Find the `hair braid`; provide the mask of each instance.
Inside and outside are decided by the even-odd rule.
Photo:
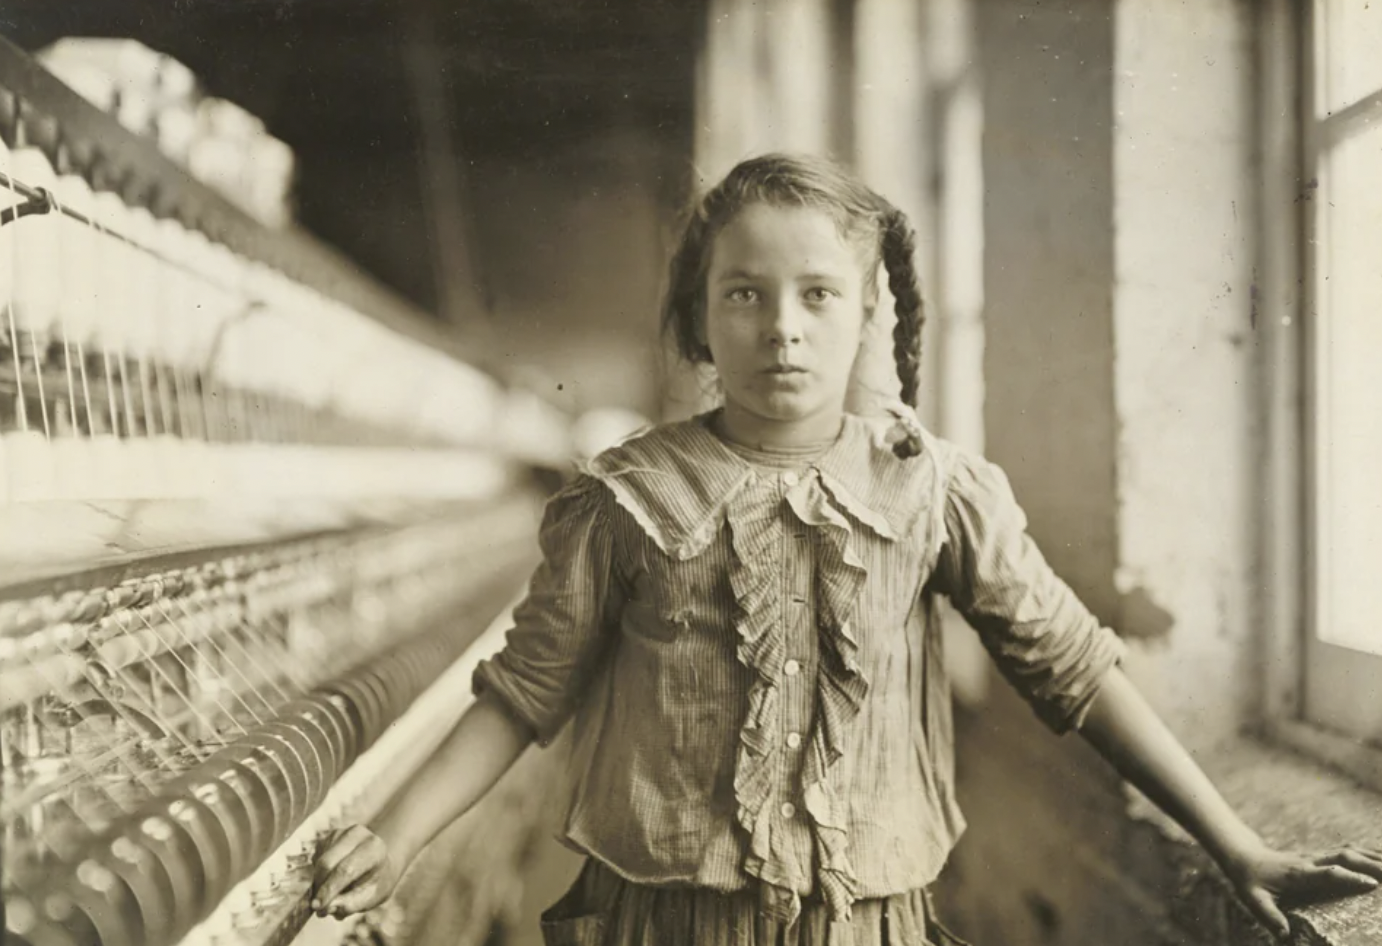
[[[903,212],[892,207],[884,216],[880,240],[882,261],[888,277],[889,287],[895,301],[896,320],[893,332],[893,354],[900,385],[900,398],[909,408],[917,405],[922,344],[922,332],[925,316],[915,266],[915,234]],[[910,431],[905,438],[894,445],[895,454],[905,459],[919,454],[921,446],[919,437]]]

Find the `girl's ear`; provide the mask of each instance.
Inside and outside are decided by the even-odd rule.
[[[713,362],[708,342],[708,334],[703,304],[692,308],[689,314],[691,322],[693,337],[697,350],[698,359],[708,363]]]

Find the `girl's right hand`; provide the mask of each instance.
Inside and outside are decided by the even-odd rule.
[[[355,825],[335,832],[324,846],[316,861],[315,892],[310,906],[318,916],[332,915],[339,918],[376,907],[390,896],[400,877],[400,872],[382,839],[364,825]]]

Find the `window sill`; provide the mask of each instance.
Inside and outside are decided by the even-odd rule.
[[[1288,746],[1301,746],[1315,754],[1329,737],[1310,727],[1289,724],[1273,728],[1273,742],[1244,738],[1221,748],[1201,763],[1231,804],[1269,842],[1286,850],[1325,851],[1347,845],[1382,847],[1382,795]],[[1301,946],[1375,946],[1382,941],[1382,896],[1380,892],[1291,911],[1294,944]],[[1213,893],[1197,888],[1219,903],[1199,905],[1210,909],[1226,927],[1224,942],[1241,943],[1269,942],[1254,924],[1249,925],[1226,883],[1212,884]],[[1155,823],[1167,836],[1188,841],[1180,828],[1141,798],[1130,813]],[[1205,876],[1220,877],[1198,847],[1194,856],[1201,860]],[[1353,753],[1356,763],[1372,765],[1368,757]],[[1347,765],[1347,757],[1329,761]]]

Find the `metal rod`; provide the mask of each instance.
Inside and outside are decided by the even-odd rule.
[[[45,188],[36,188],[19,182],[3,172],[0,172],[0,181],[13,193],[22,194],[26,199],[13,207],[7,208],[0,212],[0,227],[24,216],[47,213],[53,209],[53,197]]]
[[[47,189],[27,184],[5,173],[0,171],[0,186],[27,198],[24,202],[0,212],[0,226],[7,225],[22,217],[49,213],[55,211],[81,224],[91,227],[112,238],[120,241],[160,261],[166,265],[198,278],[205,283],[231,293],[242,293],[242,287],[232,286],[171,258],[55,200]]]

